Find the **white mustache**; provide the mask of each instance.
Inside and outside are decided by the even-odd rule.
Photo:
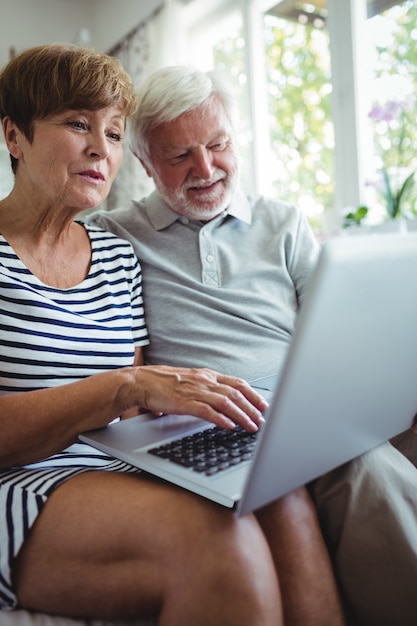
[[[195,188],[203,188],[208,187],[226,178],[226,172],[220,172],[209,180],[201,179],[194,179],[186,183],[186,189]]]

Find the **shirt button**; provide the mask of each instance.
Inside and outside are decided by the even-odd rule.
[[[189,222],[188,218],[184,217],[183,216],[180,220],[182,224],[187,225]]]
[[[210,254],[206,256],[206,258],[207,262],[211,263],[215,260],[214,259],[213,255]]]
[[[210,234],[207,230],[205,230],[203,231],[203,235],[205,238],[209,238]]]

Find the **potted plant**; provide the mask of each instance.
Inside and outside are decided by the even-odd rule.
[[[416,216],[415,209],[411,208],[411,194],[415,180],[414,176],[415,172],[410,170],[407,163],[409,157],[406,151],[406,147],[410,142],[410,135],[407,131],[409,126],[408,114],[409,102],[390,100],[383,105],[374,105],[369,114],[370,119],[375,123],[375,135],[377,139],[377,147],[382,165],[380,169],[380,184],[377,188],[383,200],[387,221],[406,219]]]

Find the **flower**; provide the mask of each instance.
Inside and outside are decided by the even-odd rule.
[[[403,111],[404,105],[405,104],[401,102],[389,101],[384,106],[377,104],[373,106],[368,116],[373,120],[377,122],[389,122],[400,117]]]

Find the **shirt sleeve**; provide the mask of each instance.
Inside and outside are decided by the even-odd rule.
[[[293,241],[294,245],[290,262],[290,272],[294,282],[299,306],[301,306],[305,298],[312,275],[317,262],[320,250],[319,244],[305,216],[301,211],[297,211],[298,219],[295,236]]]

